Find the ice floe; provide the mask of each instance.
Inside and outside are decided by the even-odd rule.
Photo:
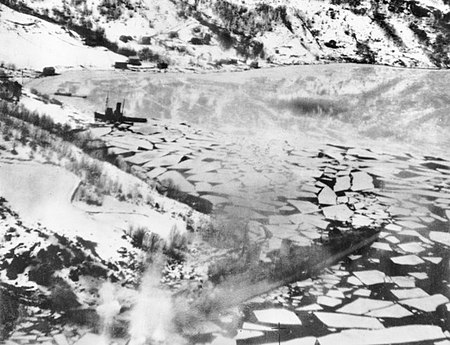
[[[272,309],[258,310],[254,310],[253,312],[258,320],[259,322],[275,324],[279,323],[285,325],[300,325],[302,324],[300,320],[294,312],[285,309],[281,309],[271,308]]]
[[[350,314],[363,315],[373,310],[384,308],[391,306],[395,303],[394,302],[388,301],[380,300],[365,298],[359,298],[354,301],[336,310],[339,313],[345,313]]]
[[[425,272],[410,272],[407,274],[413,277],[418,279],[419,280],[423,280],[428,279],[428,274]]]
[[[431,231],[429,235],[429,237],[432,241],[437,242],[450,247],[450,233],[448,232],[435,231]]]
[[[325,207],[322,209],[324,214],[327,219],[342,221],[348,221],[353,214],[353,212],[345,205],[342,204],[338,205]]]
[[[401,306],[397,304],[395,304],[388,307],[380,309],[373,310],[365,314],[365,315],[373,317],[382,318],[399,318],[408,317],[413,315],[410,311]]]
[[[365,285],[372,285],[377,284],[384,283],[386,279],[386,274],[378,270],[368,270],[364,271],[356,271],[352,273]]]
[[[430,295],[420,288],[413,288],[411,289],[395,289],[391,290],[391,292],[396,298],[401,300],[404,299],[419,298],[428,296]]]
[[[253,323],[248,322],[244,322],[241,328],[246,330],[263,331],[273,331],[276,330],[272,327],[270,327]]]
[[[402,230],[402,227],[398,225],[396,225],[392,223],[389,224],[384,227],[387,230],[391,231],[398,232]]]
[[[237,335],[236,335],[234,339],[237,340],[243,340],[258,337],[262,336],[265,334],[261,331],[249,330],[239,330]]]
[[[334,191],[329,187],[325,185],[318,195],[318,200],[319,204],[326,205],[336,205],[337,201],[337,197]]]
[[[424,262],[421,258],[415,255],[403,255],[405,256],[392,257],[391,260],[393,262],[396,264],[401,265],[409,265],[413,266],[423,264]]]
[[[438,306],[449,302],[448,298],[441,294],[437,294],[425,297],[408,299],[399,301],[399,303],[403,304],[416,309],[426,312],[431,312],[435,311]]]
[[[360,191],[364,190],[373,189],[374,187],[373,182],[373,178],[368,174],[364,172],[355,172],[351,174],[352,180],[352,185],[351,189],[354,191]]]
[[[350,189],[351,186],[350,181],[350,177],[348,176],[344,176],[340,177],[337,177],[336,180],[335,184],[333,188],[335,192],[344,191]]]
[[[389,244],[382,242],[374,242],[371,246],[371,248],[381,250],[388,251],[392,251],[392,249]]]
[[[318,304],[330,307],[334,307],[343,303],[341,299],[327,296],[318,296],[317,298],[317,302]]]
[[[299,311],[316,311],[324,309],[319,305],[320,304],[315,303],[304,306],[300,307],[299,307],[294,310]]]
[[[422,252],[426,250],[420,243],[416,242],[411,242],[407,243],[400,244],[397,246],[403,250],[403,251],[411,253],[418,253]]]
[[[440,264],[438,263],[442,262],[442,258],[440,257],[422,257],[423,259],[428,261],[434,264]]]
[[[380,321],[375,318],[364,316],[352,315],[335,313],[321,312],[315,312],[314,315],[322,322],[328,327],[337,328],[358,328],[377,329],[384,328]]]
[[[366,289],[360,288],[362,289],[359,289],[353,292],[354,297],[355,296],[368,297],[371,295],[371,290],[367,289]]]
[[[394,327],[376,330],[346,330],[339,333],[331,334],[318,338],[320,345],[335,345],[339,344],[352,345],[377,345],[400,344],[411,342],[419,342],[437,340],[446,338],[440,327],[432,325],[419,325],[411,325]]]
[[[297,200],[293,200],[291,199],[287,201],[296,208],[299,212],[304,213],[313,213],[318,211],[319,210],[318,206],[312,203],[312,202]]]

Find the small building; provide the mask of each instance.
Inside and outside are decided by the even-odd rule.
[[[44,67],[41,75],[44,76],[52,76],[56,74],[55,68],[50,66],[51,67]]]
[[[116,63],[115,61],[114,68],[119,69],[127,69],[128,67],[128,63],[126,62],[117,61]]]
[[[137,56],[130,56],[128,59],[128,64],[135,66],[141,66],[141,61],[139,57]]]

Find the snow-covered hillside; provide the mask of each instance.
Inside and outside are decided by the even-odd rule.
[[[41,35],[40,44],[56,47],[59,56],[64,53],[67,63],[81,64],[77,58],[81,54],[57,45],[51,40],[63,40],[70,46],[82,49],[69,40],[75,40],[68,28],[82,33],[87,44],[101,44],[105,38],[113,44],[113,50],[129,55],[137,54],[144,60],[155,65],[162,61],[172,67],[210,69],[250,65],[320,63],[326,61],[375,63],[400,66],[433,67],[446,67],[450,62],[446,43],[450,34],[446,24],[450,16],[450,7],[445,0],[391,0],[382,3],[370,0],[298,0],[215,0],[211,1],[199,0],[61,0],[1,0],[6,4],[22,12],[27,12],[66,26],[61,35],[49,34],[58,30],[39,21]],[[8,30],[10,35],[30,35],[31,29],[35,33],[39,29],[29,23],[34,19],[24,20],[21,15],[14,15],[8,10],[3,10],[2,30]],[[109,60],[97,53],[95,61],[89,60],[92,65],[99,64],[99,60],[108,65],[117,58],[108,54]],[[7,45],[15,48],[11,38]],[[93,35],[100,39],[93,41]]]
[[[66,29],[62,26],[48,22],[30,15],[17,12],[3,5],[0,5],[0,47],[0,61],[9,64],[13,64],[18,68],[28,68],[36,70],[41,70],[46,66],[53,66],[60,70],[67,67],[78,67],[111,68],[115,61],[125,60],[125,57],[114,53],[103,47],[89,47],[83,44],[82,40],[77,34]]]

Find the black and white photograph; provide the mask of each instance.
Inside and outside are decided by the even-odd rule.
[[[450,345],[450,0],[0,0],[0,345]]]

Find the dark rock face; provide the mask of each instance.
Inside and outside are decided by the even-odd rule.
[[[51,277],[53,273],[52,267],[49,265],[40,265],[35,268],[30,270],[28,276],[29,276],[29,280],[33,281],[40,285],[45,286],[49,286],[51,282]]]
[[[416,2],[412,2],[410,6],[411,13],[415,16],[421,18],[430,16],[432,12],[428,9],[424,7],[420,6],[421,5]]]
[[[16,279],[18,275],[19,274],[23,273],[30,263],[31,261],[30,257],[25,255],[20,255],[22,256],[15,256],[10,263],[7,268],[7,277],[10,279]]]

